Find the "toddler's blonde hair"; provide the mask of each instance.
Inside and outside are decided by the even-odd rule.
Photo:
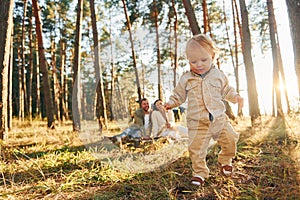
[[[199,35],[195,35],[187,42],[186,49],[186,53],[188,58],[188,50],[191,48],[199,47],[199,45],[203,48],[211,55],[213,60],[217,59],[219,54],[219,50],[216,46],[214,42],[207,36],[204,34],[197,34]]]

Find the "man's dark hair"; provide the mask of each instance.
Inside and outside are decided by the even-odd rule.
[[[148,101],[148,99],[146,98],[142,98],[140,101],[140,106],[141,106],[143,101]]]

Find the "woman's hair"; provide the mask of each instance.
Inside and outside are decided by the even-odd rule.
[[[209,37],[204,34],[200,34],[193,36],[187,43],[186,48],[186,52],[188,52],[188,49],[192,48],[199,47],[199,45],[203,48],[210,54],[211,54],[213,59],[217,59],[219,53],[219,49],[215,46],[215,44]]]
[[[154,101],[153,106],[153,110],[158,110],[157,106],[155,104],[159,101],[163,101],[160,99],[158,99]]]

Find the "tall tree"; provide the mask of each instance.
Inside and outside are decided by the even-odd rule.
[[[261,124],[260,117],[261,116],[258,101],[258,96],[256,86],[256,81],[253,64],[252,58],[251,47],[251,36],[249,28],[248,15],[248,11],[245,2],[245,0],[239,0],[240,4],[240,8],[242,20],[242,35],[241,39],[243,44],[242,45],[243,49],[242,50],[244,60],[246,71],[247,83],[248,89],[249,113],[251,120],[252,125]]]
[[[62,121],[67,120],[69,120],[68,99],[68,77],[69,76],[67,72],[68,68],[67,62],[72,63],[72,61],[68,61],[67,51],[69,46],[73,50],[72,46],[73,45],[68,45],[68,41],[71,44],[74,42],[72,34],[75,27],[73,24],[72,20],[68,17],[68,15],[72,2],[68,0],[60,0],[59,3],[60,4],[54,3],[57,9],[58,19],[58,23],[54,23],[57,27],[58,25],[59,32],[55,31],[60,34],[59,35],[59,55],[57,59],[59,60],[59,64],[58,71],[60,72],[59,81],[60,85],[57,87],[60,89],[59,94],[60,100],[59,98],[60,105],[61,113],[60,113]]]
[[[204,33],[210,32],[209,31],[208,24],[209,26],[208,17],[208,12],[206,0],[202,0],[202,1],[201,5],[202,3],[203,13],[203,23]]]
[[[8,115],[7,119],[8,121],[8,130],[11,130],[12,126],[13,112],[13,108],[12,104],[13,104],[12,100],[13,86],[12,88],[13,82],[13,78],[12,80],[13,74],[13,37],[11,37],[10,50],[11,50],[10,55],[9,67],[8,76],[8,109]],[[12,30],[12,34],[13,36],[13,32]]]
[[[39,54],[39,50],[38,43],[37,41],[35,45],[36,59],[36,111],[35,111],[37,116],[39,117],[37,118],[41,118],[42,117],[41,110],[41,88],[40,73],[40,69]]]
[[[90,0],[90,5],[91,17],[93,34],[94,52],[94,65],[96,78],[97,92],[97,98],[96,113],[99,125],[100,132],[101,132],[103,127],[102,125],[102,121],[104,120],[104,124],[107,130],[108,124],[106,110],[106,103],[105,98],[103,81],[102,76],[102,70],[100,64],[100,45],[98,37],[98,33],[97,29],[96,18],[94,0]]]
[[[159,15],[158,6],[156,0],[153,0],[153,10],[152,17],[155,25],[156,39],[156,47],[157,61],[158,79],[158,97],[159,99],[163,99],[163,95],[161,79],[161,74],[162,76],[161,69],[161,57],[160,50],[159,33],[159,25],[158,20],[159,22],[158,15]]]
[[[287,6],[289,19],[290,25],[290,32],[291,32],[294,56],[294,62],[295,68],[298,84],[298,98],[300,101],[300,33],[300,0],[286,0],[286,4]]]
[[[0,6],[0,95],[0,118],[1,116],[0,123],[0,140],[4,140],[4,136],[7,132],[8,123],[7,119],[8,107],[7,101],[8,93],[8,73],[10,53],[11,39],[11,35],[13,28],[13,11],[14,1],[12,0],[2,0]],[[1,147],[0,145],[0,149],[1,151]]]
[[[174,89],[177,83],[176,77],[177,78],[176,72],[178,67],[178,38],[177,34],[178,24],[178,18],[176,8],[175,0],[172,0],[172,14],[174,19],[174,23],[173,27],[174,31],[174,60],[173,77],[173,85]]]
[[[234,53],[235,63],[234,72],[236,79],[236,89],[239,94],[240,91],[239,72],[239,53],[238,38],[237,27],[241,31],[239,15],[236,3],[236,0],[232,0],[231,5],[233,20],[234,38]],[[241,108],[239,107],[238,108],[238,116],[243,116],[243,113]],[[241,35],[241,33],[240,32],[240,37]],[[241,105],[237,105],[239,106]]]
[[[36,33],[38,42],[39,60],[40,66],[40,70],[42,74],[43,86],[44,94],[44,98],[46,110],[47,122],[47,126],[50,128],[55,128],[55,124],[53,112],[53,105],[50,91],[50,87],[48,74],[47,63],[44,51],[43,39],[42,34],[42,27],[40,18],[39,7],[37,0],[32,0],[34,14],[35,18],[36,28]]]
[[[236,71],[236,67],[233,54],[233,50],[230,41],[230,37],[229,30],[227,22],[227,17],[225,5],[225,0],[223,0],[223,16],[222,23],[224,23],[228,48],[231,60],[232,60],[232,64],[234,71],[235,73]],[[230,119],[235,120],[236,118],[229,103],[226,101],[224,101],[226,108],[226,113]],[[236,87],[237,92],[239,92],[238,87],[239,83],[238,81],[238,77],[236,73],[235,75],[236,83],[237,89]],[[212,34],[211,35],[212,37]]]
[[[75,131],[80,131],[81,127],[80,122],[80,84],[81,80],[80,73],[81,50],[81,41],[82,35],[81,31],[82,27],[81,27],[83,15],[83,0],[78,0],[77,9],[77,10],[76,31],[74,49],[75,49],[74,54],[74,64],[73,83],[72,104],[73,127],[74,132]]]
[[[185,12],[189,22],[191,30],[194,36],[195,35],[201,33],[201,31],[199,25],[198,25],[196,17],[191,3],[190,0],[182,0],[184,7],[186,12]]]
[[[24,0],[23,16],[22,21],[22,28],[21,47],[21,54],[22,64],[18,67],[20,67],[21,75],[20,73],[21,87],[21,98],[23,102],[22,103],[24,106],[24,110],[22,111],[26,114],[27,114],[28,108],[28,97],[27,92],[26,73],[25,75],[26,67],[25,46],[25,39],[26,41],[25,34],[25,22],[27,14],[27,9],[28,1],[26,0]]]
[[[60,113],[60,85],[58,79],[58,73],[56,65],[57,65],[56,60],[56,47],[54,39],[54,36],[51,36],[50,43],[51,47],[51,62],[52,70],[53,86],[53,90],[54,108],[54,113],[58,122],[61,122]]]
[[[268,15],[269,25],[270,37],[272,50],[273,60],[273,92],[275,92],[276,104],[276,108],[277,114],[275,111],[275,115],[280,116],[282,117],[283,113],[282,108],[281,93],[280,89],[279,70],[279,56],[278,45],[276,41],[276,30],[275,25],[276,27],[275,20],[273,4],[273,1],[271,0],[267,0]]]
[[[28,109],[29,119],[31,123],[32,121],[32,92],[33,74],[33,64],[34,66],[33,59],[33,48],[34,50],[33,44],[32,23],[32,10],[31,10],[29,18],[29,53],[29,66],[28,70],[29,74],[28,93]]]
[[[135,50],[133,40],[131,26],[131,21],[128,14],[125,0],[122,0],[124,12],[126,20],[127,30],[128,28],[130,42],[131,46],[132,57],[133,61],[133,66],[135,73],[137,88],[138,97],[139,103],[141,100],[141,96],[142,98],[141,92],[141,88],[139,78],[137,67],[136,61]]]
[[[112,122],[115,118],[115,113],[113,112],[117,109],[115,107],[119,106],[114,104],[116,99],[114,98],[115,94],[115,79],[116,79],[115,75],[115,71],[114,56],[113,49],[112,32],[112,19],[110,14],[109,35],[109,39],[110,51],[111,57],[110,57],[111,75],[111,82],[110,101],[110,107],[109,105],[110,113],[110,119]],[[117,111],[119,111],[118,108]]]
[[[61,109],[61,117],[62,121],[69,120],[66,100],[65,95],[67,95],[66,91],[67,85],[65,69],[66,55],[66,44],[65,39],[62,39],[61,37],[60,42],[60,80],[60,92],[59,97],[60,95]]]
[[[287,109],[287,113],[290,113],[291,111],[288,95],[286,87],[286,81],[284,69],[283,64],[282,58],[280,45],[279,40],[279,35],[277,29],[277,25],[276,18],[274,14],[274,10],[273,7],[274,6],[270,7],[273,11],[274,19],[274,28],[276,39],[275,41],[277,41],[276,44],[278,55],[278,63],[279,73],[281,80],[281,84],[283,87],[281,92],[284,92],[285,99],[286,101]]]

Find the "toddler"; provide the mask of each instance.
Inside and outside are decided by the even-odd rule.
[[[230,123],[229,119],[225,113],[225,106],[223,100],[229,101],[233,103],[238,103],[242,108],[244,100],[228,82],[227,78],[222,71],[218,69],[214,66],[213,62],[217,57],[218,50],[212,40],[202,33],[193,37],[187,42],[186,49],[186,55],[190,65],[190,71],[186,72],[182,75],[169,100],[165,105],[166,110],[177,107],[183,103],[188,99],[187,120],[189,143],[189,154],[192,162],[193,176],[191,180],[192,184],[200,186],[204,184],[204,179],[209,177],[209,170],[206,164],[206,157],[210,139],[213,138],[221,146],[221,150],[218,155],[218,162],[222,173],[228,177],[233,173],[232,160],[236,153],[236,146],[239,136],[234,130]]]

